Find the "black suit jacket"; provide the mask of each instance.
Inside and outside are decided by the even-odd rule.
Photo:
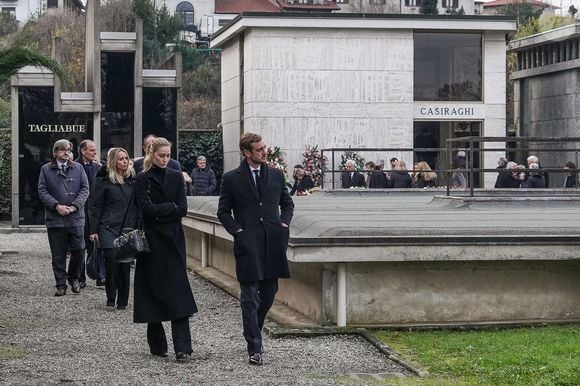
[[[294,204],[289,194],[282,173],[278,170],[262,164],[260,171],[260,177],[261,195],[257,190],[248,164],[244,159],[237,168],[223,175],[217,215],[220,221],[228,232],[234,236],[234,253],[236,261],[236,272],[238,281],[243,283],[275,278],[286,278],[290,277],[286,253],[289,236],[289,228],[282,225],[282,223],[289,225],[293,215]]]
[[[342,187],[346,189],[350,188],[351,187],[365,187],[366,185],[364,175],[359,172],[355,171],[352,178],[351,179],[350,172],[342,172],[341,178],[342,182]]]

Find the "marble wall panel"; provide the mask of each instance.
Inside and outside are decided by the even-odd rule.
[[[237,39],[233,39],[231,42],[224,46],[221,52],[221,79],[222,83],[227,81],[234,77],[239,76],[240,67],[239,56],[239,42]]]
[[[286,102],[341,103],[347,102],[360,103],[412,102],[412,72],[408,71],[395,72],[379,71],[339,71],[319,69],[310,71],[294,70],[281,71],[277,70],[247,70],[245,77],[245,102],[252,101]]]
[[[285,69],[313,69],[346,70],[405,70],[412,67],[413,53],[412,33],[408,31],[384,31],[352,30],[347,32],[336,30],[324,30],[317,34],[316,30],[300,31],[275,29],[251,31],[254,44],[251,56],[252,68],[284,70]]]

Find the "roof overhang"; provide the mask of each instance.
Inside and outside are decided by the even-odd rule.
[[[580,23],[572,24],[537,34],[511,41],[508,46],[508,52],[523,50],[550,42],[554,42],[563,41],[576,36],[580,36]]]
[[[242,13],[212,36],[211,47],[221,47],[231,39],[247,29],[256,28],[338,29],[342,30],[355,29],[404,30],[466,31],[494,31],[511,32],[516,30],[516,23],[514,18],[502,16],[463,16],[429,15],[385,14],[316,13]]]

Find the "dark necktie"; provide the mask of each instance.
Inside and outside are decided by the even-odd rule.
[[[255,178],[255,182],[257,191],[259,196],[261,196],[260,181],[259,170],[253,170],[253,171]]]
[[[66,171],[66,164],[62,164],[61,166],[61,170],[64,174]]]

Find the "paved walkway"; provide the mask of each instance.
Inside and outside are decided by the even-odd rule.
[[[335,336],[304,338],[265,339],[265,365],[261,367],[249,366],[246,361],[245,344],[241,332],[241,319],[238,301],[197,276],[191,275],[192,289],[200,310],[190,321],[194,348],[193,360],[185,364],[176,363],[173,355],[163,359],[149,355],[145,334],[145,325],[132,323],[131,303],[126,311],[106,310],[104,290],[94,286],[92,281],[78,296],[69,291],[65,297],[53,297],[54,285],[47,237],[45,233],[0,233],[0,251],[18,251],[18,254],[0,254],[0,384],[210,384],[230,385],[261,384],[376,384],[377,379],[410,373],[388,359],[361,337]],[[166,323],[166,331],[170,340],[170,328]]]

